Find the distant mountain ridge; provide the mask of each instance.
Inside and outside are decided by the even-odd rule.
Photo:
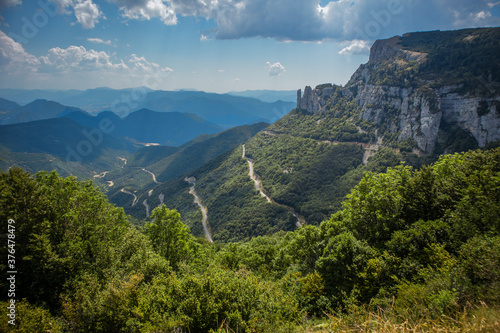
[[[21,106],[21,105],[12,101],[6,99],[0,98],[0,111],[3,115],[6,112],[10,111],[17,108]]]
[[[60,91],[40,90],[0,89],[0,96],[21,104],[25,104],[41,98],[76,107],[94,114],[104,111],[113,111],[122,118],[132,112],[145,108],[161,112],[178,112],[195,114],[209,121],[226,128],[263,121],[268,122],[273,122],[285,115],[288,111],[296,107],[294,102],[277,100],[266,102],[250,97],[235,96],[230,94],[224,94],[208,93],[200,91],[156,91],[143,87],[117,90],[108,88],[89,89],[84,91],[74,90]]]
[[[255,98],[265,102],[270,102],[270,103],[281,100],[287,102],[296,102],[296,91],[294,90],[247,90],[245,91],[232,91],[227,94],[244,97]]]
[[[50,119],[0,126],[0,169],[5,170],[13,166],[19,166],[30,172],[55,170],[60,174],[66,176],[75,175],[82,179],[91,178],[93,174],[102,172],[123,165],[122,161],[118,157],[125,158],[139,147],[128,141],[118,139],[106,133],[87,128],[70,119],[64,118],[53,118]]]
[[[0,168],[5,170],[13,166],[19,166],[30,172],[56,169],[62,176],[75,175],[81,178],[91,178],[95,175],[122,166],[130,154],[140,148],[150,144],[179,146],[202,135],[211,135],[220,132],[222,128],[194,115],[175,112],[162,113],[144,109],[132,113],[122,119],[112,112],[103,112],[95,117],[82,110],[68,107],[52,101],[38,100],[20,108],[16,103],[3,102],[3,104],[15,109],[0,114],[9,116],[3,119],[16,124],[0,125]]]
[[[54,118],[61,117],[73,112],[84,112],[83,110],[73,107],[69,107],[56,102],[43,99],[38,99],[26,105],[13,108],[18,103],[10,102],[11,101],[4,102],[4,105],[9,106],[9,110],[5,111],[0,114],[0,125],[4,125],[28,122],[33,121]]]
[[[111,135],[119,138],[132,140],[139,144],[155,143],[153,144],[179,146],[189,141],[202,134],[214,134],[220,132],[222,128],[214,124],[208,122],[195,115],[176,112],[157,112],[146,109],[142,109],[131,113],[122,119],[112,112],[103,112],[95,116],[82,112],[71,113],[65,116],[76,121],[82,125],[91,128],[99,128],[99,124],[104,120],[108,121],[112,124],[113,128]]]

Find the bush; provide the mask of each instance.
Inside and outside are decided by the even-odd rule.
[[[51,315],[49,311],[41,307],[30,304],[24,300],[15,303],[16,308],[15,325],[12,325],[8,323],[9,318],[3,314],[3,318],[0,322],[0,331],[5,332],[33,333],[34,332],[49,332],[56,333],[63,332],[63,324],[61,320]],[[10,304],[9,302],[0,302],[0,308],[5,310]]]

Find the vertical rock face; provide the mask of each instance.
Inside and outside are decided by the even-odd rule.
[[[297,92],[297,108],[300,109],[306,110],[310,113],[315,114],[319,112],[323,109],[333,92],[333,84],[325,84],[317,87],[313,90],[309,85],[305,87],[303,96],[302,97],[300,88]]]
[[[390,128],[395,133],[399,133],[398,140],[413,139],[420,150],[429,153],[433,152],[439,132],[440,125],[442,121],[459,127],[472,135],[481,147],[489,143],[500,139],[500,95],[493,97],[474,97],[468,94],[463,95],[453,92],[457,87],[443,87],[436,90],[428,88],[422,89],[369,85],[358,86],[358,93],[355,99],[357,104],[362,108],[361,119],[372,121],[378,125],[388,121],[392,122]],[[391,107],[397,111],[395,115],[387,115],[387,107]]]
[[[449,93],[442,96],[441,101],[443,116],[443,120],[451,124],[456,124],[471,134],[476,140],[481,147],[492,141],[500,140],[500,95],[498,96],[487,98],[465,96],[455,93]]]
[[[376,41],[372,46],[368,63],[359,67],[345,87],[335,87],[330,84],[319,85],[314,90],[307,86],[302,97],[300,89],[297,96],[297,107],[314,114],[322,111],[335,91],[340,92],[343,97],[352,98],[360,108],[360,118],[374,123],[387,134],[397,137],[398,141],[411,139],[422,152],[433,153],[442,129],[447,128],[451,125],[464,131],[476,140],[480,148],[500,138],[500,83],[492,81],[485,83],[477,78],[475,83],[485,87],[472,88],[475,84],[471,81],[460,81],[461,73],[451,74],[452,81],[443,79],[442,75],[450,75],[450,71],[441,73],[439,67],[425,77],[420,77],[418,68],[427,61],[435,51],[432,47],[424,48],[404,49],[401,45],[405,36]],[[422,39],[429,45],[431,40]],[[419,52],[424,49],[430,53]],[[443,82],[455,82],[446,84]]]

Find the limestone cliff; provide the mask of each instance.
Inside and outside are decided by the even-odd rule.
[[[441,71],[433,64],[439,60],[434,49],[428,46],[432,43],[427,41],[425,47],[412,48],[414,34],[407,34],[402,37],[395,37],[385,40],[378,40],[372,46],[368,63],[360,66],[346,86],[342,88],[342,96],[352,96],[361,110],[359,116],[362,120],[370,121],[378,126],[384,125],[387,132],[397,136],[397,141],[413,140],[415,148],[426,153],[433,153],[444,125],[454,125],[467,133],[476,140],[478,145],[482,147],[491,142],[500,140],[500,78],[490,75],[476,76],[468,75],[466,66],[460,70],[466,72]],[[327,103],[333,90],[332,85],[322,85],[312,89],[307,86],[302,97],[299,89],[297,97],[297,107],[312,113],[321,112]],[[454,35],[460,49],[460,43],[467,43],[485,33],[480,29],[470,29]],[[435,38],[447,32],[434,33],[427,38]],[[488,68],[488,73],[496,72],[497,68]],[[416,37],[425,40],[426,35],[420,35]],[[479,73],[475,68],[471,73]],[[464,48],[472,46],[464,44]],[[495,66],[500,66],[498,61]],[[498,35],[498,29],[494,32]]]

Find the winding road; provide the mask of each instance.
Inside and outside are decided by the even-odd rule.
[[[145,169],[146,168],[142,168],[142,170],[150,174],[151,174],[151,175],[153,179],[154,183],[158,184],[162,184],[159,182],[158,182],[154,173],[150,171]]]
[[[242,158],[246,159],[249,165],[249,176],[254,182],[255,187],[264,198],[270,203],[277,205],[286,209],[297,219],[296,226],[300,227],[306,223],[305,218],[296,212],[294,208],[277,202],[269,197],[265,192],[266,192],[262,184],[260,177],[254,170],[253,160],[246,156],[246,148],[244,143],[243,148]]]
[[[146,215],[149,219],[150,215],[150,207],[148,203],[147,204],[147,200],[146,198],[143,202],[144,207],[145,206],[146,211]]]
[[[242,158],[246,159],[248,163],[249,167],[249,171],[248,175],[254,182],[255,189],[265,198],[266,198],[267,202],[272,203],[272,201],[270,197],[264,192],[264,189],[261,181],[259,176],[255,173],[254,168],[253,162],[250,158],[246,157],[246,148],[244,143],[243,146],[243,151]]]
[[[189,192],[194,198],[194,203],[198,205],[200,208],[203,216],[202,223],[206,238],[211,242],[213,242],[210,232],[208,228],[208,211],[207,207],[202,204],[200,198],[196,192],[195,188],[196,180],[193,176],[188,178],[183,179],[190,184],[191,184],[191,186]]]
[[[131,206],[135,206],[135,204],[136,204],[138,200],[137,195],[129,191],[124,189],[123,187],[120,191],[123,193],[131,195],[135,198],[134,199],[131,205]]]

